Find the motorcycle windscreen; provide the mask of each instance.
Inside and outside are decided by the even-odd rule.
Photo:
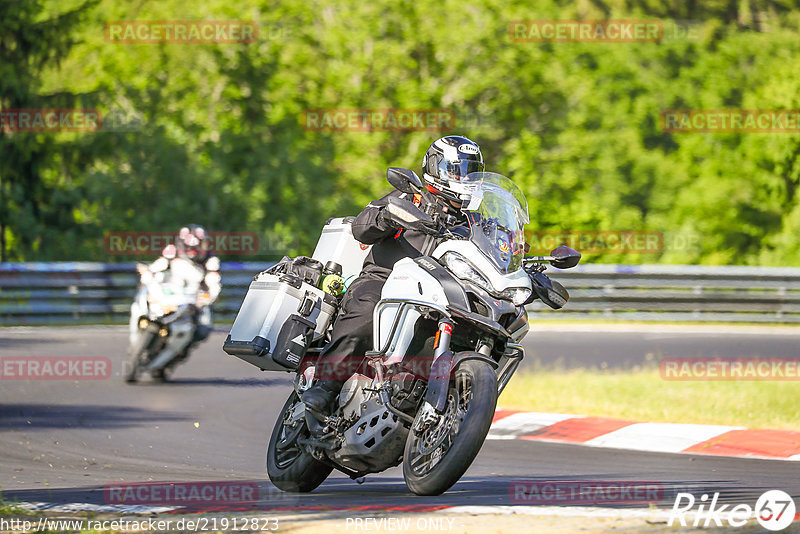
[[[469,199],[462,209],[467,215],[470,225],[471,239],[502,274],[514,272],[521,268],[525,245],[524,225],[528,222],[527,202],[523,193],[510,179],[495,173],[473,173],[468,176],[464,183],[468,188]]]

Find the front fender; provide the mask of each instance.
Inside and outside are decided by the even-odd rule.
[[[484,355],[477,352],[466,351],[456,354],[455,356],[452,369],[451,370],[451,374],[460,363],[467,360],[480,360],[488,363],[495,371],[498,367],[498,363],[490,357]]]
[[[450,379],[453,375],[454,371],[461,362],[469,360],[480,360],[485,362],[491,366],[495,371],[499,365],[492,359],[479,353],[467,351],[454,354],[450,350],[439,356],[432,364],[425,400],[439,413],[443,412],[446,406]]]

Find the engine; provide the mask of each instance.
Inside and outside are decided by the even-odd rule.
[[[340,448],[328,453],[333,461],[359,472],[378,472],[400,463],[409,429],[397,416],[389,411],[381,400],[372,379],[363,375],[357,374],[350,377],[343,386],[339,399],[343,417],[346,422],[346,429],[343,433],[343,443]]]

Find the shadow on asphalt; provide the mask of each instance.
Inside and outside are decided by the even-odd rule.
[[[23,337],[0,337],[0,349],[11,349],[17,347],[28,346],[32,345],[30,339]],[[64,339],[37,337],[36,343],[63,343]]]
[[[190,416],[169,412],[130,407],[102,405],[32,404],[1,404],[0,409],[0,430],[30,430],[60,428],[121,428],[138,426],[152,422],[189,420]]]
[[[169,379],[165,384],[159,384],[151,382],[142,383],[142,385],[154,385],[166,387],[175,386],[212,386],[235,387],[252,387],[275,386],[288,386],[292,384],[292,378],[260,379],[249,378],[237,379],[215,378],[181,378],[179,379]]]

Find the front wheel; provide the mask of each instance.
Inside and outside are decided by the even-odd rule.
[[[147,350],[155,335],[147,329],[139,331],[136,341],[129,347],[129,356],[126,369],[124,375],[125,382],[129,383],[133,383],[137,381],[143,367],[143,360],[146,358]]]
[[[446,408],[436,424],[418,433],[412,430],[409,434],[404,452],[403,471],[406,484],[411,491],[419,495],[439,495],[446,491],[461,478],[476,457],[486,437],[494,415],[497,399],[497,379],[493,368],[486,362],[479,360],[467,360],[457,364],[451,381]]]
[[[166,368],[162,368],[151,371],[151,377],[154,382],[162,384],[168,382],[169,378],[168,372]]]
[[[304,418],[300,417],[297,421],[292,422],[292,415],[301,402],[296,392],[293,392],[284,405],[274,427],[268,447],[267,456],[267,474],[274,485],[283,491],[292,492],[310,492],[320,485],[332,471],[332,467],[317,460],[304,450],[297,441],[299,437],[308,435]]]

